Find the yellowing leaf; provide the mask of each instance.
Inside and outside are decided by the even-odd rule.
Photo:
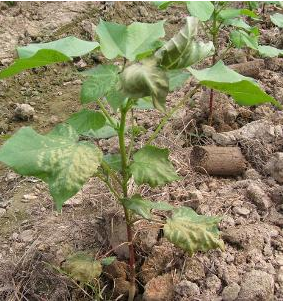
[[[0,160],[17,172],[23,175],[37,177],[48,183],[51,195],[53,196],[57,209],[61,209],[63,203],[78,192],[82,186],[96,171],[102,159],[102,152],[92,144],[88,142],[78,142],[78,135],[74,129],[69,125],[63,124],[56,127],[48,135],[41,135],[37,133],[30,127],[25,127],[21,129],[0,148]]]
[[[82,253],[79,253],[69,256],[63,264],[63,270],[76,280],[81,282],[82,283],[91,283],[101,275],[102,271],[102,264],[98,261],[95,260],[90,256],[86,254]]]
[[[134,162],[130,165],[130,169],[135,181],[139,185],[145,183],[149,184],[151,187],[155,187],[159,185],[163,185],[165,184],[180,179],[176,173],[172,164],[168,158],[169,153],[168,149],[163,149],[148,145],[142,148],[136,152],[133,156]]]
[[[172,218],[168,218],[164,227],[164,234],[167,239],[171,242],[185,251],[191,256],[197,251],[201,251],[205,252],[211,249],[217,248],[224,249],[224,243],[220,238],[219,232],[217,226],[220,221],[220,217],[212,217],[199,215],[192,209],[188,207],[182,207],[173,211],[173,215]]]

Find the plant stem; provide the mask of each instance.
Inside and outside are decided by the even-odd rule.
[[[212,65],[214,65],[216,61],[216,57],[218,52],[218,47],[217,38],[219,31],[219,27],[217,27],[217,14],[214,10],[213,17],[213,22],[211,31],[213,44],[215,48],[215,52],[213,55],[212,61]],[[209,118],[208,120],[210,126],[212,123],[213,112],[214,96],[214,90],[210,88],[209,110]]]
[[[102,102],[101,101],[97,99],[96,101],[100,108],[103,113],[110,123],[113,128],[116,129],[117,127],[117,126],[110,115],[109,114],[107,110],[104,106]]]
[[[145,145],[147,145],[151,144],[151,142],[155,140],[159,133],[161,131],[168,121],[176,111],[185,105],[197,91],[200,86],[200,84],[198,84],[192,91],[177,103],[177,105],[172,108],[161,120],[158,126],[151,136],[149,138]]]
[[[134,120],[133,109],[131,109],[131,136],[130,144],[128,149],[128,153],[127,162],[129,162],[131,157],[132,152],[134,144],[134,137],[135,139],[134,130]]]
[[[120,107],[121,115],[120,126],[118,132],[120,150],[121,158],[122,172],[123,182],[122,180],[123,197],[126,198],[128,197],[128,191],[127,184],[128,180],[127,161],[127,156],[125,142],[125,135],[126,117],[128,109],[127,105],[126,108]],[[133,242],[132,219],[129,210],[123,205],[127,226],[127,234],[129,246],[129,267],[130,273],[129,277],[130,285],[128,301],[133,301],[135,294],[135,280],[136,276],[135,269],[135,254]]]

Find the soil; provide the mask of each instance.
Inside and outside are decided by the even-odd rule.
[[[269,105],[254,107],[239,107],[230,98],[216,93],[216,106],[212,127],[208,127],[208,92],[204,89],[194,96],[194,104],[179,111],[161,133],[155,144],[170,148],[170,158],[182,179],[162,188],[151,189],[146,186],[137,187],[131,182],[131,193],[141,193],[149,199],[166,201],[177,206],[190,206],[200,214],[223,216],[220,227],[225,244],[225,251],[213,250],[205,254],[199,253],[190,258],[184,253],[163,239],[161,231],[148,222],[137,223],[135,239],[139,259],[137,263],[139,296],[135,300],[174,300],[178,301],[247,300],[283,300],[283,197],[282,182],[265,171],[266,164],[272,154],[283,151],[282,112]],[[122,211],[106,188],[95,179],[90,180],[79,193],[64,206],[62,215],[56,212],[45,184],[35,178],[19,176],[0,164],[0,300],[46,300],[50,301],[73,300],[99,300],[100,293],[103,300],[123,300],[128,287],[126,258],[127,250],[120,248],[117,255],[119,260],[104,272],[99,286],[83,287],[59,270],[69,253],[84,251],[100,257],[124,239],[124,228],[119,226]],[[8,66],[15,56],[15,47],[33,42],[46,42],[69,35],[89,40],[94,39],[93,31],[100,18],[128,24],[134,21],[153,22],[163,19],[167,20],[166,30],[168,38],[182,26],[182,20],[187,14],[185,7],[174,5],[165,11],[159,11],[147,2],[25,2],[0,2],[1,41],[0,56],[0,68]],[[14,77],[0,82],[0,132],[3,137],[11,135],[22,126],[31,126],[43,134],[80,108],[79,97],[81,81],[76,71],[95,65],[100,56],[91,54],[73,64],[67,63],[25,72]],[[190,164],[190,153],[194,145],[223,145],[223,134],[232,130],[235,138],[231,143],[240,147],[248,163],[247,170],[234,177],[218,177],[196,172]],[[259,70],[258,81],[266,91],[283,103],[283,59],[264,59],[264,68]],[[154,111],[138,111],[136,122],[147,129],[147,133],[138,139],[137,144],[141,145],[155,128],[163,114]],[[268,18],[260,23],[263,43],[283,48],[282,32],[273,26]],[[237,50],[231,52],[224,61],[228,64],[235,64],[259,58],[255,54]],[[28,104],[36,110],[32,119],[22,120],[15,118],[14,111],[18,104]],[[184,87],[168,96],[167,105],[172,106],[194,86],[193,80]],[[114,153],[117,148],[117,138],[101,141],[102,150]],[[235,131],[245,126],[253,126],[255,121],[271,131],[243,131],[235,136]],[[223,32],[223,48],[227,40],[227,32]],[[109,226],[115,227],[115,231],[109,231]],[[6,140],[1,137],[0,145]],[[266,16],[270,12],[267,5]],[[253,132],[254,136],[244,134]]]

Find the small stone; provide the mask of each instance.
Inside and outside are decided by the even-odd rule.
[[[200,294],[200,290],[197,284],[187,280],[182,280],[182,281],[178,283],[175,287],[175,293],[180,296],[183,297],[192,297],[196,296]]]
[[[276,262],[279,266],[283,266],[283,255],[277,255],[275,258]]]
[[[250,272],[246,273],[243,277],[240,291],[238,296],[238,300],[245,301],[249,301],[253,300],[260,301],[270,301],[274,300],[274,282],[273,277],[265,272],[258,270],[253,270]]]
[[[23,195],[23,199],[21,201],[24,203],[28,203],[30,201],[37,199],[37,196],[32,194],[25,194],[27,195]]]
[[[19,175],[13,172],[8,172],[5,178],[5,181],[8,182],[12,181],[20,177],[19,176]]]
[[[246,170],[244,175],[245,179],[257,180],[261,179],[261,175],[254,169],[248,169]]]
[[[188,258],[188,259],[186,263],[185,272],[186,279],[192,281],[196,281],[205,278],[205,273],[204,266],[198,259],[194,258]]]
[[[27,243],[28,243],[34,240],[33,233],[34,235],[34,231],[32,230],[25,230],[19,235],[19,239],[24,242]]]
[[[266,164],[265,169],[266,172],[272,176],[275,180],[281,184],[283,183],[283,152],[277,152],[272,156]]]
[[[17,240],[19,238],[19,234],[15,232],[12,234],[12,240]]]
[[[59,118],[57,116],[53,115],[50,117],[50,122],[51,124],[55,124],[59,122]]]
[[[18,104],[17,102],[14,112],[14,117],[19,120],[23,120],[25,121],[32,120],[34,116],[35,112],[34,108],[28,104]]]
[[[209,277],[206,280],[206,287],[212,291],[216,292],[220,290],[221,286],[221,280],[215,275],[213,275]]]
[[[216,133],[215,129],[213,127],[206,125],[202,125],[202,129],[204,134],[208,137],[212,137],[213,134]]]
[[[271,205],[271,200],[258,184],[254,183],[252,183],[248,186],[247,191],[247,195],[250,201],[256,205],[260,210],[267,210]]]
[[[148,12],[144,6],[140,6],[138,10],[139,10],[140,16],[145,17],[149,16],[148,15]]]
[[[250,210],[244,207],[234,207],[233,210],[234,213],[237,214],[244,216],[246,216],[250,214]]]
[[[149,281],[145,286],[145,291],[143,295],[143,301],[169,301],[173,300],[174,287],[173,282],[172,276],[169,274],[164,274],[166,275],[159,276]]]
[[[222,292],[222,295],[223,301],[233,301],[237,299],[240,290],[240,286],[236,283],[231,283],[231,284],[224,288]]]
[[[0,217],[1,217],[6,213],[6,209],[2,208],[0,208]]]

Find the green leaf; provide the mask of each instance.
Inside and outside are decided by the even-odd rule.
[[[224,251],[224,242],[220,238],[219,232],[217,226],[221,219],[218,217],[211,217],[199,215],[192,209],[188,207],[182,207],[174,210],[172,218],[168,218],[164,227],[164,234],[167,239],[175,245],[179,247],[185,251],[191,256],[198,251],[202,251],[205,252],[211,249],[219,248]]]
[[[132,198],[123,199],[122,202],[124,206],[128,209],[133,211],[134,213],[139,215],[146,219],[150,219],[152,218],[151,211],[153,209],[167,211],[173,210],[175,208],[169,204],[165,202],[154,202],[147,200],[143,199],[140,194],[136,194],[131,197]]]
[[[88,70],[87,75],[91,75],[83,83],[81,91],[81,102],[84,104],[89,103],[98,99],[106,95],[106,94],[114,89],[118,81],[118,72],[119,70],[117,66],[111,65],[99,65],[98,67],[91,69],[93,70]]]
[[[101,20],[96,30],[100,40],[100,46],[101,50],[105,57],[109,59],[113,59],[119,55],[128,59],[131,61],[135,60],[137,55],[142,54],[153,49],[156,45],[156,42],[159,38],[164,37],[165,33],[163,26],[164,26],[164,21],[157,22],[152,24],[135,22],[128,26],[123,25],[115,23],[107,22]]]
[[[258,18],[258,17],[253,11],[246,9],[224,9],[219,13],[219,17],[224,20],[234,18],[242,15],[247,16],[253,18]]]
[[[191,74],[188,72],[184,70],[171,70],[167,71],[167,76],[169,80],[169,90],[170,92],[173,91],[178,88],[182,87],[185,82],[191,77]]]
[[[239,74],[233,70],[224,65],[224,64],[221,60],[212,67],[201,70],[196,70],[190,67],[189,70],[192,74],[201,84],[219,91],[226,93],[234,98],[237,103],[241,105],[251,106],[269,102],[280,108],[280,104],[272,97],[264,92],[260,88],[251,78],[243,76]]]
[[[253,34],[249,34],[246,32],[242,30],[235,30],[230,33],[230,38],[232,42],[236,48],[248,47],[252,49],[257,50],[258,48],[258,37],[254,36]]]
[[[169,91],[169,84],[167,76],[165,72],[160,68],[155,66],[155,62],[149,61],[145,61],[144,64],[134,64],[126,68],[120,75],[120,81],[121,89],[122,93],[131,98],[141,98],[147,96],[151,96],[154,105],[157,109],[161,111],[165,111],[166,97]]]
[[[18,47],[17,50],[19,58],[27,58],[31,57],[36,54],[38,50],[45,49],[55,50],[60,52],[66,56],[70,57],[77,57],[82,56],[86,54],[99,47],[99,43],[95,42],[81,40],[73,36],[69,36],[71,37],[66,37],[58,40],[46,43],[39,43],[31,44],[27,46],[23,47]]]
[[[152,187],[165,184],[180,179],[176,173],[172,164],[168,159],[169,153],[168,149],[163,149],[148,145],[142,148],[136,152],[133,156],[133,160],[134,162],[130,165],[130,169],[135,181],[139,185],[144,184],[148,184]]]
[[[76,280],[81,282],[82,283],[91,283],[101,275],[102,271],[102,266],[100,262],[95,260],[90,256],[89,255],[82,252],[80,252],[70,256],[63,262],[62,266],[63,270]]]
[[[213,54],[214,50],[213,42],[206,43],[194,41],[197,35],[197,28],[198,22],[197,18],[193,17],[186,17],[186,25],[177,34],[155,53],[155,56],[158,60],[161,66],[167,69],[179,69],[183,68],[188,67],[200,61],[208,56]]]
[[[214,11],[214,5],[209,1],[186,1],[188,11],[189,11],[191,16],[197,17],[198,19],[202,21],[206,21],[209,20]]]
[[[152,3],[160,9],[163,10],[163,9],[167,9],[169,5],[173,4],[174,3],[181,3],[184,1],[152,1]]]
[[[78,142],[78,135],[74,129],[69,125],[65,124],[60,124],[53,129],[48,135],[41,135],[37,133],[30,127],[25,127],[21,129],[0,148],[0,160],[7,165],[20,174],[27,176],[34,176],[39,178],[48,183],[51,195],[53,196],[57,209],[60,210],[63,203],[78,192],[84,184],[96,171],[102,159],[102,152],[91,143],[87,142]]]
[[[109,104],[115,113],[118,109],[125,104],[127,99],[124,94],[119,91],[115,89],[109,91],[106,96],[106,99]]]
[[[72,115],[71,116],[66,122],[67,123],[71,125],[77,132],[77,133],[82,135],[86,134],[91,130],[95,131],[101,128],[105,125],[106,120],[103,114],[99,112],[95,112],[91,110],[85,109],[84,109],[79,112]]]
[[[136,102],[133,107],[137,109],[143,110],[147,110],[154,109],[154,104],[153,106],[152,98],[150,97],[142,97],[144,98],[139,98]]]
[[[109,122],[108,120],[107,120],[104,126],[101,128],[95,131],[91,130],[86,134],[86,136],[98,139],[107,139],[112,137],[117,136],[117,132],[112,126]],[[116,119],[112,118],[113,121],[117,124],[118,124],[118,121]]]
[[[233,19],[228,19],[224,21],[224,24],[228,26],[231,25],[229,26],[233,26],[235,27],[244,29],[249,31],[251,28],[251,26],[241,19],[235,18]]]
[[[272,22],[272,23],[281,28],[283,28],[283,14],[277,13],[276,13],[271,16],[270,17],[270,18]]]
[[[104,155],[103,159],[112,169],[116,171],[120,171],[122,170],[121,155],[119,154],[106,154],[108,155]]]
[[[21,72],[25,70],[48,65],[55,63],[61,62],[65,62],[70,60],[70,58],[63,54],[57,51],[53,50],[46,50],[42,49],[44,50],[39,50],[36,54],[31,57],[27,58],[16,59],[14,63],[7,68],[1,71],[0,72],[0,79],[3,79],[12,76]]]
[[[282,49],[278,49],[274,47],[270,46],[266,46],[260,45],[258,47],[259,54],[264,57],[272,57],[283,56],[283,51]]]
[[[106,257],[102,259],[101,260],[101,264],[105,266],[111,265],[116,259],[116,257],[114,256],[109,256],[111,257]]]

